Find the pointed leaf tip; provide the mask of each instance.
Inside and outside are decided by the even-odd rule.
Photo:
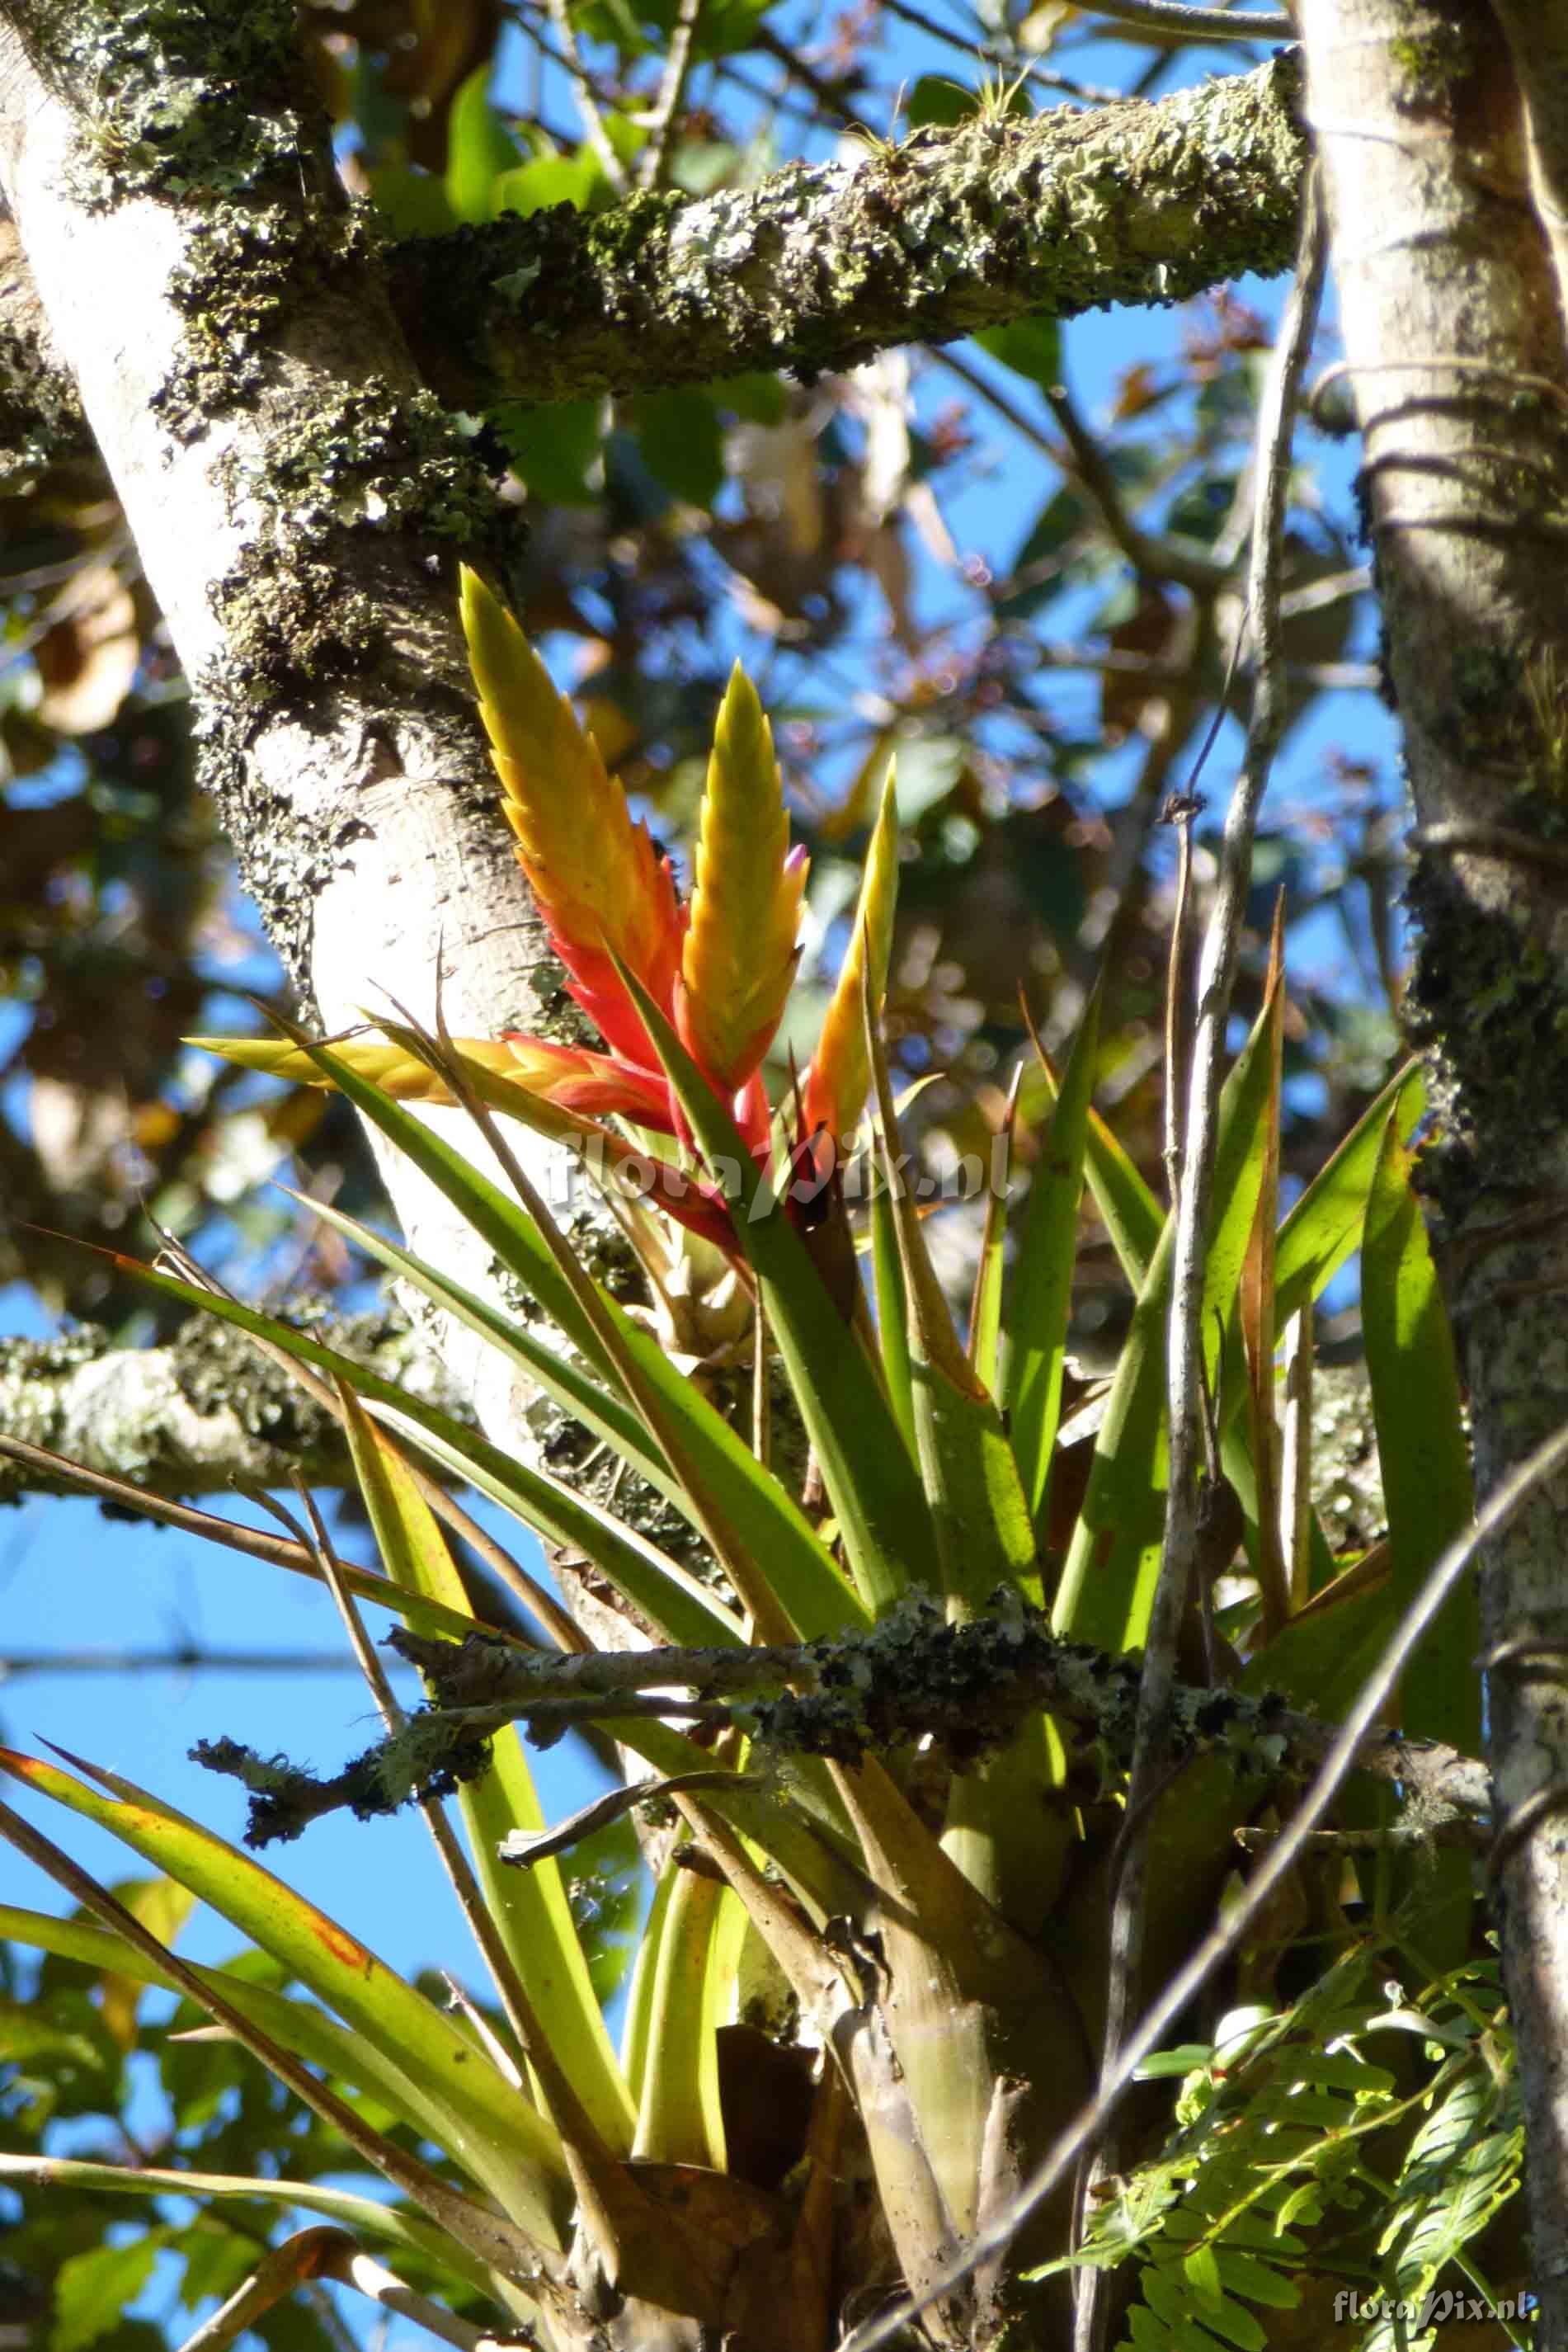
[[[890,761],[878,815],[868,853],[852,936],[804,1086],[802,1101],[809,1132],[821,1127],[845,1146],[864,1108],[871,1081],[862,1011],[863,993],[879,1011],[886,990],[896,905],[898,853],[895,761]]]
[[[780,1020],[795,969],[806,859],[789,847],[789,828],[771,730],[755,687],[737,662],[716,719],[695,855],[690,919],[683,948],[679,1029],[685,1043],[720,1092],[734,1095],[757,1067]]]
[[[643,824],[632,822],[622,790],[517,622],[475,572],[464,568],[460,609],[473,677],[518,856],[580,1000],[617,1051],[645,1062],[651,1058],[645,1037],[614,974],[612,955],[632,969],[662,1007],[670,1005],[680,950],[681,925],[671,873]]]

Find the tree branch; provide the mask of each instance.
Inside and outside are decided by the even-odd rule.
[[[297,1471],[313,1485],[350,1486],[354,1480],[339,1425],[246,1338],[206,1318],[193,1318],[169,1344],[151,1350],[118,1347],[107,1332],[89,1327],[57,1340],[0,1339],[0,1430],[164,1498],[286,1486]],[[454,1412],[465,1410],[431,1352],[396,1317],[382,1314],[325,1319],[314,1335],[391,1380],[410,1385]],[[0,1501],[16,1500],[23,1492],[76,1493],[79,1487],[0,1455]]]
[[[977,118],[953,130],[926,128],[860,161],[784,167],[757,185],[695,199],[644,192],[599,215],[563,206],[397,246],[389,259],[392,301],[424,377],[448,404],[473,409],[701,383],[756,369],[843,370],[894,344],[946,341],[1039,310],[1061,317],[1111,305],[1176,302],[1243,272],[1281,273],[1292,261],[1295,209],[1307,157],[1296,53],[1288,50],[1265,67],[1150,102],[1130,100],[1085,113],[1061,106],[1031,120]],[[37,367],[34,411],[24,408],[29,362],[8,333],[0,302],[0,388],[13,431],[60,434],[66,392],[58,369]],[[20,306],[33,299],[19,262],[0,274]]]
[[[1301,79],[1293,52],[1250,74],[1211,82],[1153,103],[1134,100],[1084,113],[1060,107],[1031,120],[977,118],[949,131],[928,127],[856,163],[787,166],[758,184],[694,200],[644,194],[600,216],[559,207],[397,247],[392,265],[395,306],[427,379],[447,402],[481,406],[701,382],[753,369],[843,370],[894,344],[946,341],[1038,310],[1063,317],[1104,305],[1176,301],[1245,270],[1276,273],[1290,267],[1306,140],[1297,110]]]
[[[719,1722],[743,1712],[750,1737],[771,1750],[820,1755],[853,1766],[869,1754],[929,1734],[962,1766],[1012,1736],[1022,1716],[1044,1706],[1124,1762],[1132,1754],[1140,1663],[1054,1638],[1044,1618],[1020,1609],[954,1625],[915,1601],[866,1634],[802,1645],[580,1654],[526,1654],[502,1641],[476,1634],[457,1644],[394,1628],[388,1643],[421,1669],[436,1704],[327,1780],[225,1740],[201,1743],[193,1754],[210,1768],[239,1779],[253,1797],[248,1843],[296,1837],[310,1821],[346,1805],[361,1818],[393,1810],[430,1789],[441,1793],[486,1768],[487,1740],[505,1721],[521,1720],[539,1745],[587,1718],[613,1722],[643,1713]],[[1339,1728],[1287,1707],[1277,1696],[1187,1686],[1176,1693],[1170,1755],[1178,1759],[1217,1744],[1251,1752],[1265,1772],[1315,1764],[1333,1747]],[[1487,1810],[1490,1789],[1484,1766],[1437,1743],[1409,1743],[1392,1731],[1370,1734],[1356,1758],[1360,1768],[1402,1786],[1427,1817]]]

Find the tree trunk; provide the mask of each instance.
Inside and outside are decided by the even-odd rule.
[[[1563,586],[1564,515],[1568,510],[1568,394],[1562,191],[1568,183],[1564,10],[1513,0],[1302,0],[1312,119],[1322,143],[1348,367],[1364,440],[1364,489],[1385,615],[1390,688],[1403,724],[1420,852],[1409,898],[1420,935],[1407,1011],[1436,1071],[1437,1134],[1424,1161],[1446,1255],[1473,1418],[1478,1488],[1482,1496],[1568,1414],[1563,1294],[1568,1280],[1568,862],[1563,842],[1568,767],[1568,604]],[[1491,1549],[1482,1579],[1483,1621],[1492,1672],[1490,1738],[1501,1832],[1497,1854],[1509,1996],[1519,2037],[1542,2352],[1568,2345],[1568,1855],[1561,1822],[1568,1767],[1568,1589],[1561,1563],[1568,1482],[1560,1476]]]
[[[68,366],[198,704],[204,775],[234,843],[242,879],[296,983],[329,1030],[357,1022],[395,996],[423,1020],[434,1014],[438,961],[454,1034],[549,1029],[558,973],[498,818],[489,756],[474,710],[445,549],[504,554],[504,516],[471,443],[419,381],[364,236],[339,191],[323,121],[301,88],[290,11],[275,11],[269,44],[259,12],[189,13],[162,37],[127,43],[116,10],[12,8],[0,18],[0,179],[60,362]],[[411,1247],[479,1283],[485,1271],[471,1237],[428,1186],[385,1153],[382,1171]],[[478,1349],[447,1330],[440,1344],[461,1385],[473,1380]],[[173,153],[145,127],[141,107],[189,126]]]

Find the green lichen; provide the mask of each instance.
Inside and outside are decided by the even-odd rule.
[[[370,599],[344,590],[341,573],[328,562],[297,549],[256,543],[244,549],[237,566],[213,590],[214,608],[223,624],[226,646],[225,679],[229,691],[245,706],[264,708],[281,691],[366,667],[374,660],[380,643],[379,621]]]
[[[184,350],[154,404],[165,423],[181,439],[196,439],[209,428],[211,421],[253,396],[266,380],[268,359],[282,320],[304,295],[359,271],[373,257],[357,217],[325,205],[306,211],[297,204],[217,204],[193,225],[184,260],[171,278],[170,291],[186,321]]]
[[[476,456],[479,428],[451,416],[426,390],[404,391],[373,376],[351,390],[298,411],[271,443],[268,450],[269,491],[287,505],[291,528],[309,533],[340,528],[418,531],[421,535],[466,544],[486,538],[493,530],[496,504],[491,475]]]
[[[1424,23],[1390,39],[1387,55],[1397,77],[1395,102],[1410,111],[1450,105],[1453,87],[1475,70],[1476,52],[1469,28],[1456,22],[1446,22],[1428,11]]]
[[[634,268],[647,247],[666,238],[677,216],[692,201],[678,192],[643,191],[636,192],[610,210],[587,216],[582,225],[582,249],[591,268],[619,270]]]
[[[302,145],[325,136],[324,121],[307,121],[301,108],[297,15],[292,0],[246,0],[246,5],[196,12],[182,0],[117,0],[114,5],[53,6],[34,12],[34,31],[46,64],[87,110],[72,193],[103,208],[136,194],[157,193],[174,198],[230,195],[258,187],[270,176],[291,169]]]

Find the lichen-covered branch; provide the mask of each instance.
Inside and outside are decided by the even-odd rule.
[[[597,215],[565,206],[396,247],[388,259],[391,301],[425,378],[448,403],[469,409],[669,387],[758,369],[841,370],[892,344],[946,341],[1038,310],[1063,317],[1102,306],[1176,301],[1245,271],[1266,276],[1289,268],[1307,138],[1299,115],[1300,72],[1293,50],[1263,68],[1152,102],[977,120],[823,165],[790,164],[755,185],[699,199],[645,193]],[[0,250],[0,415],[8,447],[72,446],[86,436],[70,376],[55,357],[21,257]]]
[[[309,1822],[345,1806],[361,1819],[395,1809],[425,1792],[442,1793],[485,1769],[487,1738],[506,1721],[524,1722],[536,1744],[547,1744],[570,1727],[647,1713],[744,1725],[758,1754],[817,1754],[853,1767],[873,1754],[929,1735],[960,1769],[1008,1741],[1025,1714],[1044,1707],[1123,1764],[1131,1757],[1141,1663],[1055,1638],[1045,1617],[1019,1607],[958,1624],[915,1598],[869,1633],[794,1646],[553,1655],[480,1634],[456,1644],[394,1628],[388,1643],[423,1674],[435,1704],[328,1779],[223,1739],[193,1750],[199,1761],[243,1781],[253,1800],[246,1842],[256,1846],[298,1836]],[[1247,1752],[1265,1774],[1319,1763],[1337,1738],[1337,1727],[1288,1707],[1279,1697],[1188,1686],[1176,1693],[1171,1750],[1176,1761],[1218,1744]],[[1426,1819],[1487,1810],[1490,1786],[1483,1765],[1437,1743],[1410,1743],[1389,1732],[1367,1739],[1360,1768],[1400,1786]]]
[[[100,1329],[82,1328],[57,1340],[0,1340],[0,1427],[6,1434],[163,1497],[287,1486],[296,1471],[314,1485],[352,1485],[352,1473],[338,1424],[241,1335],[214,1321],[195,1317],[165,1347],[127,1349]],[[325,1318],[313,1333],[329,1345],[455,1412],[463,1407],[432,1352],[394,1316]],[[72,1486],[0,1456],[0,1501],[16,1501],[24,1492],[76,1492]]]
[[[694,200],[645,193],[598,216],[561,207],[399,247],[392,262],[393,301],[425,376],[445,400],[477,406],[694,383],[756,369],[841,370],[889,345],[947,341],[1036,310],[1063,317],[1102,306],[1176,301],[1246,271],[1270,275],[1291,266],[1306,149],[1296,56],[1287,51],[1267,67],[1150,102],[1132,101],[1085,113],[1061,107],[1030,121],[980,116],[955,130],[923,129],[898,144],[871,146],[861,160],[786,167],[755,185]]]

